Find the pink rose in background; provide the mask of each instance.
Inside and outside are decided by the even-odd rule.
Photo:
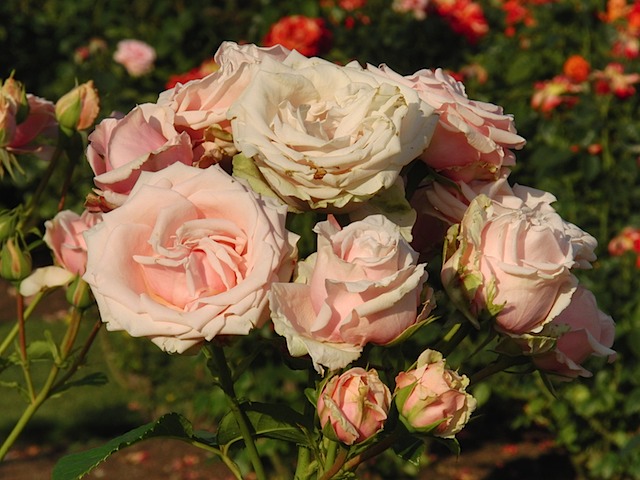
[[[471,302],[472,309],[476,314],[485,308],[496,317],[496,326],[502,331],[512,334],[536,333],[568,306],[578,281],[571,272],[571,268],[589,268],[595,257],[596,240],[574,225],[563,220],[550,205],[556,199],[550,193],[514,185],[512,195],[506,195],[493,200],[484,195],[477,196],[471,203],[460,225],[455,245],[449,245],[449,255],[442,269],[442,280],[446,288],[463,288]],[[457,233],[451,230],[448,234],[452,237]]]
[[[558,339],[554,349],[541,355],[533,355],[533,363],[543,371],[555,374],[567,380],[573,379],[578,376],[589,377],[593,375],[581,365],[587,358],[593,355],[608,357],[609,362],[615,361],[616,355],[615,351],[611,349],[615,335],[615,325],[613,319],[598,309],[594,293],[579,285],[572,297],[571,302],[548,326],[550,331],[558,332]]]
[[[515,156],[511,149],[521,149],[526,141],[516,133],[512,115],[503,114],[503,108],[489,103],[469,99],[465,91],[464,85],[440,69],[432,70],[424,69],[408,76],[403,77],[383,65],[378,68],[369,66],[370,71],[409,85],[419,93],[421,99],[433,108],[439,116],[439,121],[429,146],[421,156],[422,161],[440,173],[454,180],[471,181],[478,178],[493,179],[501,173],[501,168],[515,165]]]
[[[406,13],[411,12],[416,20],[424,20],[427,15],[427,8],[431,0],[394,0],[392,4],[392,9],[397,12],[402,13]]]
[[[116,50],[113,56],[114,61],[124,66],[128,73],[135,78],[146,74],[153,70],[156,57],[156,53],[155,49],[143,41],[132,39],[127,39],[118,42]]]
[[[467,377],[447,368],[442,353],[427,349],[418,357],[416,368],[406,372],[400,372],[396,377],[396,386],[394,394],[395,401],[402,420],[410,430],[432,434],[439,437],[452,438],[465,426],[476,407],[476,400],[466,391],[469,381]]]
[[[65,210],[60,212],[51,220],[45,222],[45,233],[43,239],[54,255],[57,264],[74,274],[79,275],[83,275],[86,269],[87,255],[87,250],[86,243],[82,233],[101,221],[102,217],[102,213],[92,213],[85,210],[81,215],[69,210]]]
[[[359,367],[355,367],[338,376],[332,377],[323,388],[318,398],[317,411],[324,432],[331,428],[329,435],[333,436],[344,444],[349,445],[362,442],[370,438],[383,428],[391,403],[391,394],[387,386],[381,382],[377,373],[374,369],[367,371]]]
[[[237,151],[232,141],[230,123],[227,119],[227,110],[243,91],[252,79],[258,65],[266,56],[281,62],[290,52],[282,47],[260,48],[253,45],[241,45],[231,42],[223,42],[213,58],[219,69],[201,79],[193,80],[185,84],[178,84],[173,88],[161,93],[157,103],[172,109],[175,113],[175,127],[178,132],[187,132],[192,140],[195,161],[201,161],[202,157],[214,159],[211,163],[216,163],[226,157],[232,157]]]
[[[331,215],[328,221],[318,223],[314,229],[318,236],[318,251],[299,263],[295,283],[278,283],[273,285],[270,295],[270,304],[276,332],[286,338],[290,353],[295,356],[310,355],[317,371],[322,372],[324,365],[331,370],[342,368],[360,356],[363,346],[368,343],[385,344],[396,338],[417,321],[422,289],[427,277],[424,264],[417,264],[417,255],[400,233],[400,228],[381,215],[373,215],[342,228]]]
[[[131,190],[142,171],[158,171],[174,163],[192,164],[193,160],[192,144],[187,133],[177,133],[174,127],[174,111],[168,108],[154,104],[143,104],[136,107],[122,119],[108,118],[99,123],[88,138],[87,158],[95,175],[94,184],[101,189],[107,203],[113,207],[120,205]]]
[[[131,336],[147,336],[164,351],[180,353],[218,335],[244,335],[268,319],[267,292],[273,282],[288,281],[293,270],[297,237],[285,229],[286,208],[259,196],[216,166],[201,169],[177,163],[155,173],[143,172],[134,189],[123,205],[103,216],[103,221],[84,233],[88,252],[87,270],[83,278],[91,286],[103,320],[109,330],[126,330]]]

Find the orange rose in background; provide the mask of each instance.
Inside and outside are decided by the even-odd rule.
[[[264,46],[270,46],[281,45],[291,50],[296,50],[300,53],[306,56],[317,56],[329,50],[332,37],[331,32],[327,29],[323,20],[319,18],[311,18],[299,15],[284,17],[272,25],[263,42]]]
[[[564,62],[563,71],[564,75],[576,83],[580,83],[587,80],[590,72],[590,63],[580,55],[572,55]]]

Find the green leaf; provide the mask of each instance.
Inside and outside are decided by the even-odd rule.
[[[100,372],[94,372],[76,380],[67,382],[58,389],[56,390],[55,395],[58,395],[65,391],[75,387],[86,386],[100,386],[104,385],[108,383],[108,378],[104,373]]]
[[[55,465],[52,474],[52,480],[73,480],[82,478],[110,456],[122,449],[146,439],[157,437],[169,437],[178,439],[189,440],[193,438],[192,425],[183,417],[176,413],[169,413],[150,423],[137,428],[114,439],[102,446],[85,451],[65,456]]]
[[[308,422],[306,418],[294,410],[284,405],[276,405],[260,403],[246,403],[242,406],[254,431],[254,435],[302,444],[307,444],[307,438],[303,430]],[[242,440],[242,436],[236,420],[232,413],[229,413],[222,418],[218,430],[218,441],[220,445],[227,445]]]

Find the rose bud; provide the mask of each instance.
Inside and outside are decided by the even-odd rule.
[[[465,391],[469,381],[467,377],[445,367],[445,361],[441,353],[427,348],[418,359],[416,368],[407,372],[400,372],[396,378],[395,401],[402,421],[410,430],[423,433],[430,433],[438,437],[451,438],[462,429],[469,419],[471,414],[476,409],[476,400]]]
[[[99,112],[99,99],[97,91],[94,86],[91,80],[76,87],[59,99],[55,108],[56,117],[61,127],[71,130],[84,130],[92,126]]]
[[[317,411],[323,431],[328,436],[348,445],[362,442],[370,438],[383,428],[391,402],[391,395],[387,386],[382,383],[374,369],[367,371],[359,367],[355,367],[338,376],[332,377],[321,391],[317,404]]]
[[[32,267],[32,262],[30,252],[25,248],[21,248],[18,244],[17,237],[7,239],[3,246],[0,255],[0,276],[9,281],[17,281],[21,280],[31,273]]]
[[[10,77],[4,81],[0,88],[0,96],[6,97],[15,107],[15,120],[17,124],[22,123],[27,117],[29,113],[29,105],[25,88],[23,84]]]

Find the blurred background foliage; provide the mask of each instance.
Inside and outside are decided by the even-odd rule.
[[[471,3],[479,8],[487,29],[472,37],[439,8],[457,2],[433,1],[424,18],[394,9],[391,0],[276,0],[1,0],[0,5],[0,79],[13,73],[32,93],[54,101],[77,84],[92,79],[100,92],[102,117],[157,98],[171,77],[194,69],[211,57],[223,40],[262,44],[272,25],[293,14],[322,20],[330,40],[320,55],[336,62],[386,63],[401,74],[410,74],[420,69],[442,67],[464,80],[469,98],[496,103],[515,116],[518,133],[527,139],[527,146],[520,152],[510,181],[549,191],[557,196],[556,208],[562,216],[598,238],[598,260],[592,270],[582,272],[580,281],[595,293],[601,309],[616,319],[618,361],[610,366],[594,359],[588,366],[594,377],[555,386],[555,395],[547,394],[539,376],[500,374],[474,391],[481,403],[480,413],[488,413],[491,405],[501,405],[501,416],[508,416],[511,429],[542,427],[554,433],[558,443],[567,449],[581,478],[608,479],[640,478],[640,272],[633,250],[613,256],[606,246],[626,226],[640,228],[640,197],[639,170],[640,140],[639,99],[631,79],[625,95],[604,91],[588,79],[577,92],[554,91],[561,103],[546,109],[532,107],[532,97],[547,82],[562,74],[565,63],[571,55],[579,55],[588,62],[591,72],[601,71],[613,62],[622,65],[625,74],[640,74],[640,59],[637,53],[638,32],[632,2],[615,18],[611,2],[595,0],[484,0]],[[107,362],[113,379],[149,410],[173,409],[181,402],[203,417],[216,412],[221,403],[196,368],[183,389],[170,388],[175,375],[166,375],[168,357],[140,340],[112,337],[103,345],[106,359],[117,343],[118,356]],[[117,42],[128,37],[145,41],[158,52],[154,70],[146,76],[132,77],[111,58]],[[2,206],[10,206],[25,195],[43,167],[35,162],[16,186],[2,180]],[[267,349],[258,364],[287,391],[295,388],[297,378],[271,360]],[[75,191],[78,206],[92,183],[89,167],[78,173]],[[260,374],[246,379],[247,387],[271,395]],[[42,218],[53,217],[55,205],[42,205]],[[439,264],[431,264],[431,281],[437,282]],[[479,21],[469,14],[461,20]],[[473,360],[463,366],[473,368]]]

